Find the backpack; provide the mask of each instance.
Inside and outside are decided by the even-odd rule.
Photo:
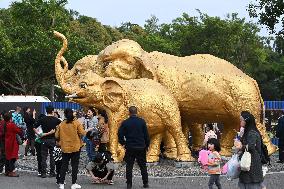
[[[270,155],[269,157],[267,146],[264,144],[262,138],[261,140],[261,162],[262,164],[266,164],[270,165]]]

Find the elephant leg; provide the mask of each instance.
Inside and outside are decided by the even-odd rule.
[[[266,128],[264,124],[258,123],[256,125],[262,137],[263,141],[263,142],[267,147],[269,155],[270,155],[276,151],[277,149],[275,145],[273,145],[271,141],[269,136],[268,135],[266,131]]]
[[[167,129],[173,137],[175,141],[177,148],[177,161],[194,161],[194,158],[192,157],[189,149],[184,135],[182,132],[181,124],[179,116],[173,116],[165,120],[165,122]],[[171,115],[175,115],[174,113]]]
[[[109,149],[112,155],[114,162],[119,162],[123,161],[124,154],[124,150],[122,150],[123,147],[118,145],[118,128],[120,125],[121,124],[116,121],[118,120],[122,120],[120,119],[126,117],[125,115],[118,112],[114,115],[110,116],[109,125],[109,141],[110,147]]]
[[[152,136],[150,141],[150,145],[147,153],[147,162],[151,163],[154,162],[158,162],[159,160],[160,151],[160,147],[163,135],[162,133],[158,134]]]
[[[235,131],[239,129],[239,120],[232,120],[233,121],[224,123],[224,128],[222,134],[220,143],[221,147],[221,155],[227,156],[231,156],[232,152],[233,142],[234,144],[234,139],[236,135],[236,133]]]
[[[177,157],[177,149],[175,141],[172,135],[167,131],[166,131],[163,137],[164,146],[165,152],[162,154],[167,158],[172,159],[176,159]]]
[[[121,144],[118,144],[117,153],[117,159],[122,161],[125,155],[125,150]]]
[[[198,150],[202,147],[203,142],[204,138],[204,132],[202,126],[204,125],[200,124],[194,123],[196,124],[192,124],[190,127],[191,134],[192,138],[192,149],[197,151]]]

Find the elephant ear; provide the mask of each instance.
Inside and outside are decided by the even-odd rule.
[[[143,56],[137,57],[137,56],[133,58],[135,59],[137,64],[138,64],[138,68],[139,76],[141,78],[145,78],[152,79],[156,81],[157,81],[157,77],[151,61],[150,60],[147,56]]]
[[[121,105],[125,102],[126,99],[124,98],[126,97],[125,92],[120,84],[114,80],[108,79],[101,85],[103,94],[103,103],[113,111],[115,111],[119,109]]]

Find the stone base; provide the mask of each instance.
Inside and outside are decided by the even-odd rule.
[[[176,168],[186,168],[196,166],[196,162],[181,162],[175,161],[174,165],[175,165]]]
[[[159,164],[159,162],[152,162],[150,163],[146,163],[147,167],[151,167],[155,166]]]

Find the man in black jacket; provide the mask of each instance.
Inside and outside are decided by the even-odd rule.
[[[137,117],[137,108],[134,106],[130,106],[129,111],[130,117],[122,122],[121,126],[118,132],[119,142],[121,145],[125,146],[126,152],[125,156],[126,166],[127,189],[132,189],[132,172],[133,166],[135,159],[136,159],[141,171],[142,178],[143,182],[143,188],[149,188],[148,180],[148,176],[146,164],[146,152],[149,146],[150,142],[149,135],[147,129],[146,122],[141,118]]]
[[[281,112],[281,115],[279,119],[278,118],[278,123],[276,133],[276,137],[280,138],[279,139],[278,148],[279,146],[279,159],[278,163],[284,163],[284,112]]]

